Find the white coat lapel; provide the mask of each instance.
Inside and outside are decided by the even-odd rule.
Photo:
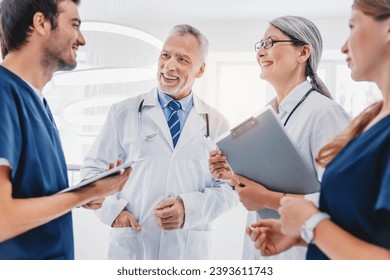
[[[150,118],[159,128],[160,132],[166,140],[171,147],[172,145],[172,141],[170,132],[164,114],[158,101],[157,93],[157,89],[155,88],[146,94],[144,98],[144,108],[142,112],[144,117],[146,118]]]
[[[206,105],[194,94],[193,97],[194,105],[187,119],[181,132],[180,137],[176,146],[175,151],[176,152],[180,151],[180,149],[190,142],[194,137],[205,134],[206,128],[206,122],[205,115],[207,111]]]

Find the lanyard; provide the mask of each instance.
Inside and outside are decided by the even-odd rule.
[[[298,103],[293,109],[288,116],[285,122],[284,121],[284,126],[286,126],[290,118],[298,107],[303,103],[308,96],[314,89],[312,87],[302,98]]]

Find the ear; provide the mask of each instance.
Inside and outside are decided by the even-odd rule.
[[[306,63],[306,62],[310,56],[311,52],[311,48],[307,45],[305,45],[301,47],[299,51],[298,60],[299,63]]]
[[[203,74],[205,70],[205,63],[203,63],[198,72],[196,75],[196,78],[200,78]]]
[[[49,31],[51,30],[51,26],[49,22],[47,21],[46,21],[45,17],[42,12],[38,12],[34,14],[33,19],[32,25],[32,29],[39,33],[39,34],[44,35]]]

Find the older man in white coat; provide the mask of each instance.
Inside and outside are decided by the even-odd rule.
[[[104,170],[108,163],[119,157],[126,161],[141,160],[135,163],[131,177],[122,192],[105,200],[102,208],[97,211],[97,215],[103,222],[111,227],[109,254],[110,259],[209,259],[210,222],[237,203],[237,197],[231,189],[219,182],[213,180],[208,169],[209,151],[213,149],[212,140],[228,129],[228,124],[222,115],[199,99],[192,91],[193,83],[204,73],[208,44],[206,37],[190,25],[179,25],[174,27],[165,42],[159,58],[157,78],[159,86],[147,93],[113,105],[103,128],[87,155],[82,171],[83,178]]]

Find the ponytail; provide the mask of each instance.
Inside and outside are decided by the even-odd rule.
[[[329,90],[324,83],[312,69],[308,61],[306,68],[306,77],[307,75],[310,79],[310,82],[314,90],[329,98],[329,99],[333,99],[331,95]]]

